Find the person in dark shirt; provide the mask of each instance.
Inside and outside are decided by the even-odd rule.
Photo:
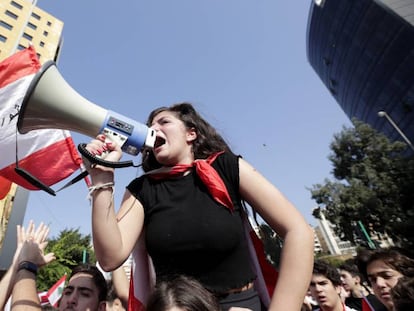
[[[242,201],[247,202],[284,240],[277,285],[270,302],[265,307],[269,310],[300,310],[310,279],[313,260],[313,232],[303,217],[284,195],[245,160],[233,153],[225,141],[209,123],[204,120],[191,104],[183,103],[153,110],[146,124],[157,132],[154,148],[143,150],[142,155],[144,174],[131,182],[127,187],[120,209],[115,213],[113,198],[114,169],[90,164],[84,159],[93,184],[90,192],[92,197],[92,225],[94,246],[97,258],[104,270],[110,271],[118,267],[143,240],[155,270],[156,282],[167,281],[177,275],[187,275],[199,281],[219,298],[221,306],[226,310],[230,307],[245,307],[244,301],[257,301],[255,310],[261,310],[257,289],[253,284],[257,276],[252,269],[243,221],[244,213]],[[88,151],[109,161],[119,161],[122,155],[120,146],[107,140],[105,135],[99,135],[86,146]]]
[[[342,285],[349,294],[349,296],[345,298],[345,304],[350,307],[357,310],[362,311],[362,301],[364,298],[368,301],[372,308],[376,311],[386,311],[385,307],[369,290],[369,288],[366,288],[363,284],[363,278],[359,271],[358,267],[354,264],[350,263],[346,263],[339,266],[339,270],[341,277]]]

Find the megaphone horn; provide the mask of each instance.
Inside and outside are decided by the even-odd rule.
[[[124,116],[103,108],[89,101],[76,92],[63,78],[57,69],[56,64],[52,61],[45,63],[33,79],[22,103],[19,114],[17,125],[18,131],[23,134],[32,130],[43,129],[61,129],[73,131],[83,134],[90,137],[96,137],[99,133],[104,133],[111,139],[120,144],[123,151],[132,155],[137,155],[143,147],[153,147],[155,142],[156,135],[154,130],[149,128],[145,125],[137,122]],[[110,164],[104,163],[105,166],[111,166]]]

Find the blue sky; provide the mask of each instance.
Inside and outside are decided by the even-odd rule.
[[[79,93],[92,102],[143,123],[151,109],[183,101],[192,102],[203,116],[218,129],[236,153],[240,154],[281,190],[295,204],[312,226],[317,223],[310,213],[316,205],[307,189],[331,176],[332,167],[327,157],[330,152],[329,145],[334,135],[351,123],[311,67],[306,58],[306,31],[310,0],[285,1],[255,0],[211,0],[205,1],[185,0],[121,1],[73,0],[69,1],[39,0],[38,6],[64,22],[64,43],[58,67],[65,80]],[[87,196],[87,189],[83,181],[60,192],[54,197],[40,191],[30,192],[25,219],[26,224],[31,218],[38,224],[41,220],[51,226],[51,236],[56,236],[61,230],[75,228],[86,234],[91,231],[91,210]],[[125,187],[141,171],[131,168],[116,170],[116,183],[115,200],[118,207]],[[75,143],[88,142],[90,138],[73,132]],[[124,160],[130,159],[138,163],[141,158],[125,156]]]

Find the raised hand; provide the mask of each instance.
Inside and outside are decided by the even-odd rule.
[[[49,232],[49,227],[42,223],[38,227],[37,229],[31,220],[26,230],[23,226],[17,226],[17,247],[14,260],[19,263],[23,261],[29,261],[35,264],[40,267],[53,261],[55,257],[53,253],[44,254],[44,251],[48,243],[47,239]]]

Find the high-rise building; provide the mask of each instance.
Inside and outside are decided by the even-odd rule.
[[[364,246],[367,239],[366,237],[359,237],[356,228],[354,233],[355,245],[339,236],[335,232],[335,225],[326,219],[323,210],[319,211],[318,225],[314,227],[315,239],[315,248],[314,246],[315,253],[326,253],[334,256],[347,255],[355,255],[358,246],[370,247],[368,245]],[[386,234],[381,234],[376,232],[371,229],[369,238],[373,244],[373,248],[378,247],[384,248],[387,247],[394,246],[393,240]]]
[[[36,6],[37,1],[23,0],[0,0],[0,61],[15,53],[17,51],[25,48],[32,44],[37,52],[41,63],[43,63],[48,60],[53,60],[57,62],[63,41],[62,36],[62,32],[64,23],[55,17]]]
[[[377,130],[384,133],[392,140],[398,140],[405,141],[411,148],[407,149],[408,153],[414,154],[412,143],[414,138],[414,0],[312,0],[310,8],[307,31],[307,57],[310,64],[335,99],[350,119],[354,117],[370,125]]]
[[[320,210],[320,219],[318,219],[318,226],[314,229],[320,243],[322,250],[332,255],[343,255],[350,254],[354,255],[356,252],[356,248],[351,242],[343,240],[338,236],[336,234],[334,229],[335,225],[326,220],[323,212]]]

